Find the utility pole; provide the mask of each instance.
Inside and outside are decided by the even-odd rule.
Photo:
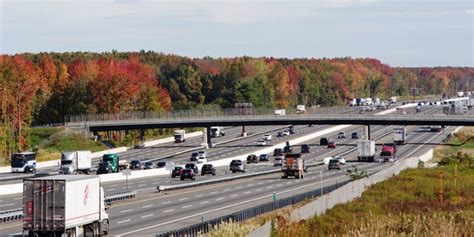
[[[443,175],[443,171],[441,171],[439,172],[440,180],[440,186],[439,197],[440,205],[443,206],[443,199],[444,195],[443,190],[442,179]]]

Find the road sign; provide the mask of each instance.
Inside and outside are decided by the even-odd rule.
[[[131,170],[130,169],[126,169],[122,171],[122,175],[128,176],[131,175]]]
[[[174,169],[175,165],[174,162],[169,162],[168,164],[168,161],[165,167],[165,169],[169,171]]]

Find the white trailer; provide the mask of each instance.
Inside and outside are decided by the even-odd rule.
[[[185,130],[174,130],[174,135],[175,143],[178,143],[185,142]]]
[[[79,173],[89,174],[92,167],[91,155],[91,151],[74,151],[70,152],[62,152],[61,155],[61,164],[59,172],[65,174],[81,174]]]
[[[287,115],[286,114],[286,110],[284,109],[278,109],[274,111],[274,115],[281,116]]]
[[[358,161],[374,161],[375,153],[375,141],[373,140],[362,140],[360,141],[359,141],[357,146],[358,154]]]
[[[400,128],[395,128],[393,131],[394,139],[394,143],[398,145],[403,144],[405,144],[407,139],[407,135],[406,128],[404,127]]]
[[[99,176],[83,176],[57,175],[38,178],[25,179],[23,183],[23,214],[23,234],[27,236],[98,236],[103,234],[107,234],[109,227],[109,219],[106,211],[107,207],[104,201],[104,193],[100,183]]]
[[[213,127],[209,128],[211,129],[211,137],[215,138],[216,137],[225,136],[224,128],[222,127]]]
[[[396,104],[397,102],[397,97],[391,97],[390,100],[391,105],[392,104]]]

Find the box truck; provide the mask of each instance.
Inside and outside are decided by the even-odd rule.
[[[303,178],[303,174],[305,169],[304,165],[304,161],[300,153],[286,153],[284,158],[283,161],[281,171],[282,169],[282,177],[283,179],[287,178],[291,176],[295,177],[296,179]]]
[[[374,161],[375,153],[375,141],[373,140],[362,140],[357,143],[358,156],[358,161]]]
[[[274,115],[281,116],[287,115],[286,114],[286,110],[284,109],[278,109],[274,111]]]
[[[403,144],[405,144],[407,139],[407,135],[406,128],[404,127],[402,128],[395,128],[393,131],[394,139],[394,143],[398,145]]]
[[[175,143],[178,143],[185,142],[185,130],[174,130],[174,135]]]
[[[80,175],[76,176],[66,175],[57,175],[38,178],[25,179],[23,183],[23,214],[23,234],[27,236],[97,236],[108,233],[109,227],[109,219],[106,210],[108,207],[104,201],[104,192],[100,184],[99,176],[88,176]]]
[[[92,165],[91,160],[91,151],[73,151],[71,152],[62,152],[61,155],[61,163],[59,172],[63,174],[79,174],[83,173],[85,174],[89,174]]]
[[[306,112],[305,107],[305,105],[298,105],[297,104],[296,109],[297,114],[304,114]]]

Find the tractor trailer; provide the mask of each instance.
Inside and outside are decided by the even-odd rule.
[[[373,140],[362,140],[360,141],[359,141],[357,146],[358,154],[358,161],[374,161],[375,153],[375,141]]]
[[[305,170],[304,163],[303,158],[302,158],[300,153],[286,153],[283,162],[281,170],[282,170],[282,177],[283,179],[287,178],[291,176],[295,177],[296,179],[303,178],[304,168]]]
[[[393,129],[394,141],[395,144],[400,145],[405,144],[407,139],[407,135],[406,128],[404,127],[400,128],[397,128]]]
[[[25,179],[23,183],[23,235],[30,236],[96,236],[107,234],[109,229],[109,219],[106,210],[108,207],[104,201],[104,192],[100,184],[99,176],[88,176],[78,175],[76,176],[66,175],[51,176],[38,178]]]
[[[92,166],[91,161],[91,151],[74,151],[72,152],[62,152],[61,155],[61,164],[59,172],[63,174],[81,174],[79,173],[89,174],[90,171]]]

